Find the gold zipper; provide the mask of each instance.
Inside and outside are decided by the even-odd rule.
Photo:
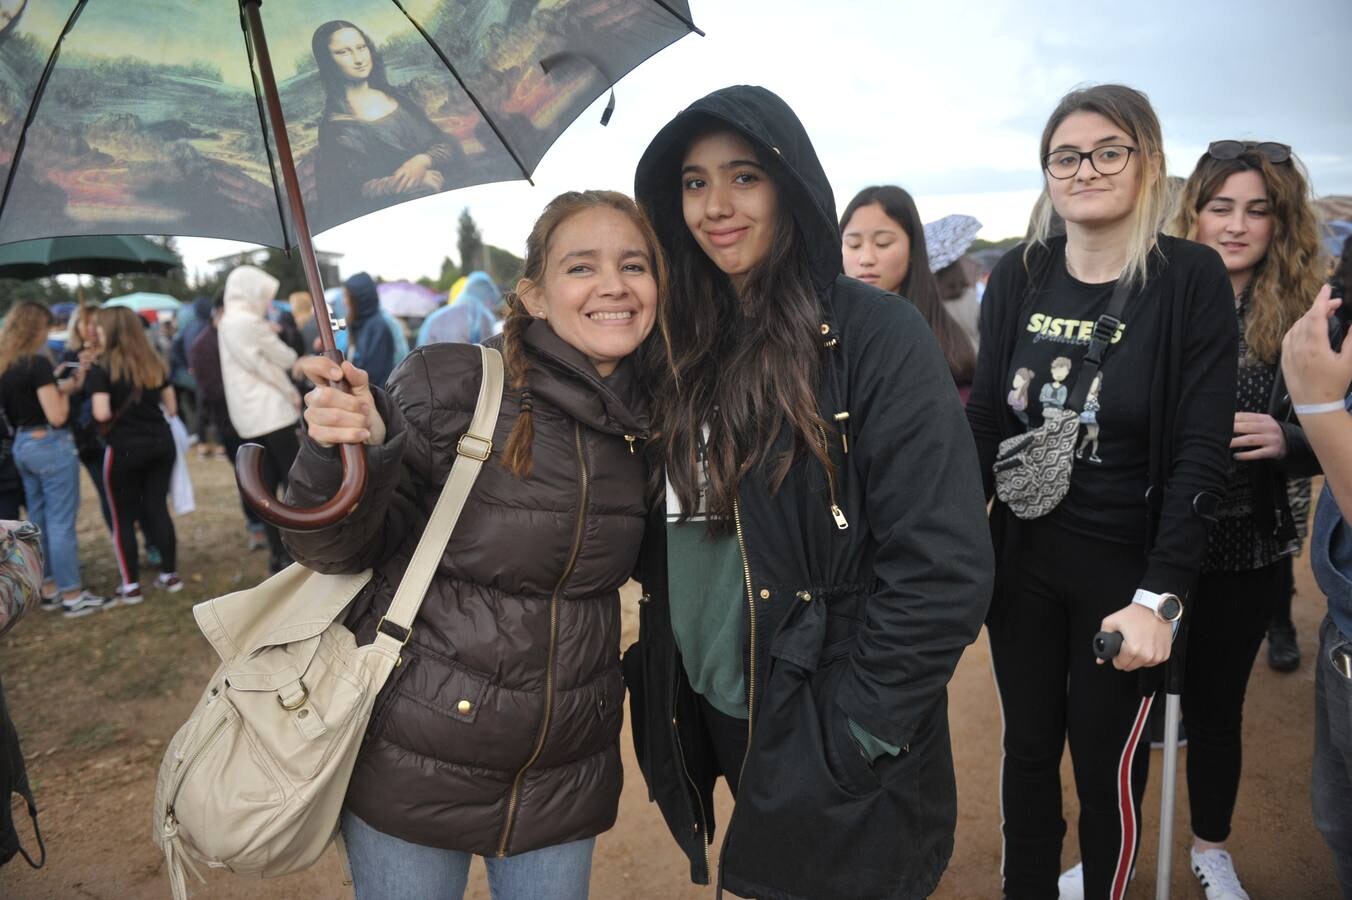
[[[539,736],[531,755],[515,777],[509,797],[508,809],[501,835],[497,856],[504,857],[519,801],[520,790],[525,774],[541,755],[547,737],[552,714],[554,683],[554,670],[558,624],[559,594],[571,574],[579,554],[585,520],[588,492],[588,475],[583,448],[580,423],[575,423],[575,441],[579,470],[580,490],[577,521],[569,559],[551,597],[550,608],[550,626],[546,675],[545,708]]]
[[[709,835],[706,816],[699,790],[688,770],[679,735],[676,731],[677,726],[676,703],[676,697],[674,693],[672,700],[671,716],[676,747],[682,771],[692,790],[699,814],[701,832],[700,836],[706,867],[706,877],[712,877],[712,871],[709,846]]]
[[[623,435],[625,441],[627,442],[630,455],[635,455],[636,451],[636,436],[628,434]]]
[[[734,523],[743,570],[749,608],[749,676],[747,685],[748,715],[747,752],[749,753],[753,728],[756,673],[757,634],[756,636],[757,612],[749,564],[740,517],[740,502],[734,498]],[[746,756],[744,756],[742,769],[744,769]]]
[[[174,805],[191,768],[212,745],[219,734],[229,722],[231,717],[227,712],[213,725],[205,738],[194,753],[175,768],[178,778],[166,809],[167,821],[175,819]]]
[[[825,467],[827,479],[830,503],[830,511],[838,530],[848,530],[849,524],[841,508],[837,503],[835,478],[833,470],[829,465]],[[827,452],[828,444],[825,429],[819,424],[817,428],[821,437],[823,451]]]

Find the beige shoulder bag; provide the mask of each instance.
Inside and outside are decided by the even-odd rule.
[[[476,411],[435,508],[373,643],[359,647],[342,621],[346,608],[371,578],[371,570],[349,575],[325,575],[295,564],[253,588],[200,603],[193,608],[198,626],[223,660],[190,717],[172,739],[160,768],[155,798],[154,835],[164,852],[173,894],[179,900],[187,896],[185,868],[201,879],[191,860],[246,875],[271,878],[310,867],[335,837],[347,787],[376,696],[393,670],[474,481],[489,455],[503,389],[502,359],[496,350],[481,347],[484,371]]]

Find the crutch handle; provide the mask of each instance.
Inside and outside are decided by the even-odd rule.
[[[1121,649],[1123,638],[1120,632],[1111,632],[1099,631],[1093,639],[1093,652],[1096,657],[1106,662],[1114,659]]]

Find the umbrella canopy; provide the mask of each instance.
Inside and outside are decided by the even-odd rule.
[[[377,288],[381,308],[393,315],[399,317],[424,318],[437,308],[440,302],[439,296],[430,289],[409,281],[378,283]]]
[[[470,185],[527,177],[567,125],[633,67],[692,30],[687,0],[308,0],[251,5],[261,22],[309,226],[316,232],[398,202]],[[283,172],[285,151],[270,123],[259,47],[244,27],[248,0],[29,0],[0,34],[0,243],[60,235],[169,234],[228,238],[285,248],[299,244]]]
[[[178,256],[166,248],[139,235],[100,235],[47,238],[0,246],[0,277],[23,279],[48,277],[59,274],[84,274],[96,276],[110,276],[134,272],[163,275],[183,264]]]
[[[181,302],[169,295],[149,292],[138,292],[109,299],[102,305],[105,307],[127,306],[139,314],[143,314],[147,312],[176,311],[182,306]]]

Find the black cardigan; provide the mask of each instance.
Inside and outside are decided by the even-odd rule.
[[[1224,265],[1214,250],[1192,242],[1160,235],[1150,263],[1145,298],[1162,307],[1160,340],[1151,386],[1149,488],[1141,504],[1141,514],[1148,516],[1147,566],[1140,588],[1183,595],[1191,588],[1202,561],[1208,524],[1204,516],[1226,488],[1237,384],[1238,340],[1233,293]],[[1031,298],[1045,284],[1048,273],[1064,259],[1064,236],[1033,247],[1025,268],[1023,243],[1006,254],[993,269],[984,297],[980,320],[980,353],[967,414],[976,442],[987,500],[994,494],[993,464],[1000,441],[1025,430],[1004,402],[1004,381]],[[998,560],[1004,561],[1005,538],[1017,520],[997,498],[990,515]]]

